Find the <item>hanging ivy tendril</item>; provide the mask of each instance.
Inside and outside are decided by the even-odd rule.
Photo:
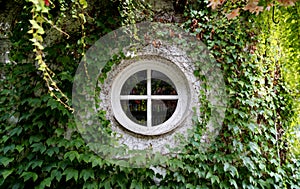
[[[45,33],[43,26],[45,23],[50,25],[68,38],[70,37],[69,35],[53,23],[52,19],[49,19],[50,15],[49,10],[50,12],[52,3],[48,0],[28,0],[33,4],[31,12],[33,17],[29,21],[31,25],[31,29],[27,33],[32,34],[32,38],[29,39],[32,43],[34,47],[33,51],[35,54],[35,59],[38,64],[38,70],[43,73],[43,78],[48,88],[51,97],[53,97],[67,109],[73,112],[75,110],[70,106],[69,99],[62,91],[57,84],[53,78],[55,76],[54,72],[50,69],[44,60],[45,55],[43,51],[44,49],[44,40],[43,36]],[[80,42],[83,48],[82,53],[83,57],[85,53],[86,42],[85,44],[85,29],[84,25],[86,22],[86,18],[84,13],[84,9],[86,9],[88,5],[85,0],[74,1],[74,6],[71,8],[76,11],[72,11],[72,17],[80,20],[81,26],[82,36]]]

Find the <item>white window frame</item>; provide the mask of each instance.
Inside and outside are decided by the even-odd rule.
[[[129,130],[135,133],[145,135],[160,135],[168,132],[172,130],[178,126],[185,118],[186,113],[189,108],[190,104],[190,91],[187,79],[181,70],[173,63],[168,61],[164,62],[153,59],[149,60],[147,59],[143,59],[135,62],[124,68],[116,77],[112,85],[111,96],[111,100],[112,108],[114,116],[119,123],[124,127]],[[131,120],[125,113],[122,108],[121,104],[121,100],[143,100],[147,100],[147,126],[143,126],[136,123]],[[171,117],[167,120],[161,124],[155,126],[151,126],[152,116],[152,100],[174,100],[178,100],[176,109]],[[121,90],[123,86],[129,77],[138,72],[147,70],[147,95],[121,95]],[[152,69],[158,71],[164,74],[174,83],[177,93],[177,95],[151,95],[151,73]]]

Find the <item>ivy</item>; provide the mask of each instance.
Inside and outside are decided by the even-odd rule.
[[[244,6],[246,2],[239,2],[239,5],[226,1],[220,9],[213,11],[207,7],[208,1],[194,1],[187,4],[184,16],[186,20],[181,26],[206,44],[219,67],[223,70],[226,87],[229,98],[225,119],[220,132],[216,139],[205,145],[201,140],[213,108],[205,98],[205,93],[202,94],[201,120],[182,153],[178,154],[159,167],[166,172],[165,176],[156,173],[150,168],[135,168],[116,166],[92,152],[76,129],[72,113],[59,101],[49,95],[49,87],[55,88],[51,81],[47,87],[44,78],[47,72],[61,92],[55,93],[58,99],[70,99],[73,79],[78,63],[88,48],[100,37],[123,24],[133,23],[143,19],[151,20],[152,15],[144,12],[148,5],[134,1],[108,1],[98,6],[90,6],[94,2],[54,0],[47,6],[45,1],[33,1],[28,2],[19,16],[10,37],[12,44],[10,63],[0,65],[6,79],[0,79],[0,188],[161,188],[300,188],[299,140],[296,138],[295,131],[299,125],[299,105],[298,101],[299,81],[299,50],[297,26],[299,3],[292,7],[275,9],[285,16],[279,25],[274,24],[268,12],[264,13],[257,17],[246,12],[241,12],[239,17],[228,21],[226,15],[238,6]],[[71,4],[71,13],[79,23],[76,31],[68,32],[63,26],[63,15],[68,16],[68,4]],[[51,28],[56,30],[60,28],[59,32],[63,37],[58,36],[52,43],[45,45],[48,33]],[[124,55],[113,57],[103,72],[109,72],[112,65],[124,58]],[[105,112],[98,112],[101,123],[109,128],[109,121],[105,119]],[[195,76],[204,81],[205,77],[201,75],[201,70],[195,70]],[[105,81],[106,77],[104,73],[99,82]],[[144,14],[139,20],[135,13]],[[210,86],[203,85],[204,90]],[[154,181],[160,179],[159,185]],[[68,106],[73,103],[68,101]],[[198,117],[192,118],[198,121]]]

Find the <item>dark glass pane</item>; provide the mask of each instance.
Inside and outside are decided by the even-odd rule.
[[[147,124],[147,100],[121,100],[121,105],[123,110],[130,120],[140,125],[146,126]]]
[[[164,74],[158,71],[152,71],[151,74],[151,94],[154,95],[177,95],[176,87],[175,86],[173,82]]]
[[[177,104],[178,100],[153,100],[152,103],[152,126],[155,126],[163,123],[169,119],[173,114],[175,111]]]
[[[147,93],[147,74],[146,69],[145,71],[141,71],[134,74],[128,78],[123,86],[121,91],[121,95],[146,95]]]

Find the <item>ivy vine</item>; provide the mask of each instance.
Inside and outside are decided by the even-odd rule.
[[[234,2],[227,1],[215,11],[207,7],[208,1],[191,1],[185,8],[183,28],[190,31],[206,44],[224,74],[229,100],[225,120],[219,135],[204,151],[201,147],[201,136],[209,118],[211,109],[205,106],[201,108],[202,118],[189,143],[182,152],[158,167],[166,173],[164,176],[156,173],[151,168],[141,168],[137,169],[113,165],[90,150],[76,129],[69,99],[71,97],[73,77],[77,67],[85,52],[95,41],[105,34],[125,24],[135,23],[139,20],[136,13],[144,15],[144,19],[153,19],[146,9],[150,6],[141,2],[107,0],[96,6],[93,1],[53,0],[54,1],[29,0],[19,14],[10,38],[12,45],[10,63],[0,64],[6,79],[0,79],[0,188],[162,188],[299,188],[300,182],[299,140],[295,134],[299,126],[299,32],[294,32],[299,30],[299,1],[292,7],[275,9],[284,15],[276,26],[272,21],[271,12],[267,12],[257,17],[247,12],[241,12],[239,17],[228,20],[227,15],[235,8],[245,6],[245,1]],[[64,17],[70,16],[79,22],[77,30],[69,30],[63,25]],[[45,45],[50,28],[58,30],[61,36],[49,44]],[[100,112],[99,119],[109,127],[109,122],[105,119],[104,112]],[[199,73],[196,69],[194,74],[201,79],[205,79]]]

